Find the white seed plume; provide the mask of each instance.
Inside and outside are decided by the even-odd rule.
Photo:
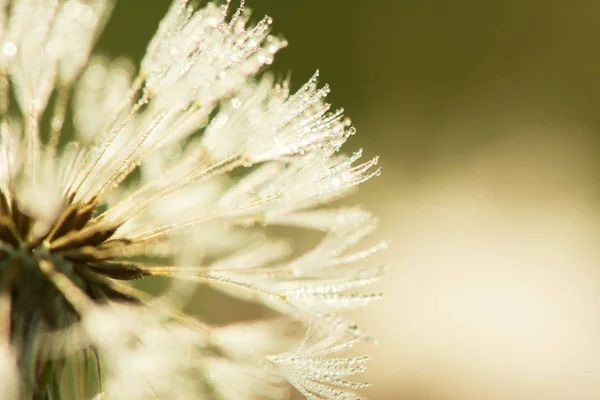
[[[351,250],[377,227],[376,218],[361,208],[322,208],[328,203],[352,192],[357,185],[378,174],[377,158],[360,163],[361,150],[347,157],[339,149],[355,129],[342,110],[332,110],[325,100],[330,87],[318,85],[318,73],[294,93],[288,80],[279,81],[264,70],[287,41],[271,33],[271,18],[253,19],[243,4],[233,11],[227,2],[198,8],[186,0],[175,0],[151,41],[138,69],[127,59],[91,55],[94,43],[114,6],[111,0],[0,0],[0,365],[0,392],[14,399],[286,399],[292,386],[309,399],[355,399],[365,384],[350,382],[348,376],[365,371],[366,356],[345,356],[355,342],[372,338],[341,312],[368,304],[382,295],[361,292],[362,288],[382,278],[385,268],[364,266],[362,261],[386,247],[386,242],[359,250]],[[207,285],[239,299],[261,304],[281,314],[278,318],[215,326],[179,311],[196,290]],[[296,255],[290,239],[275,237],[265,228],[271,226],[313,230],[325,237],[311,251]],[[171,277],[172,284],[158,296],[147,294],[125,281],[155,276]]]

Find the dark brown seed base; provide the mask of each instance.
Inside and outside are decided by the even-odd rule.
[[[51,345],[44,342],[45,333],[65,329],[80,319],[76,306],[70,303],[41,269],[40,262],[50,262],[57,271],[66,276],[95,302],[102,304],[112,301],[139,302],[137,298],[123,292],[112,280],[130,280],[142,278],[147,275],[137,264],[122,260],[123,251],[132,243],[127,239],[111,239],[118,227],[93,220],[98,204],[91,202],[87,204],[74,203],[67,198],[62,212],[48,231],[40,234],[34,232],[35,220],[19,207],[17,198],[0,190],[0,287],[7,304],[3,312],[0,329],[10,335],[9,340],[18,357],[24,380],[34,380],[27,385],[35,388],[32,398],[47,399],[48,387],[44,388],[49,368],[53,370],[61,363],[41,355],[53,350],[44,348]],[[51,376],[56,379],[56,370]]]

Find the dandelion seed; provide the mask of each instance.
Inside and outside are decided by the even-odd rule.
[[[366,357],[334,355],[349,349],[354,341],[371,337],[338,312],[370,303],[381,295],[352,292],[381,278],[385,269],[356,264],[386,247],[384,242],[365,250],[349,251],[378,224],[372,215],[361,209],[319,209],[323,205],[352,191],[357,185],[378,174],[377,158],[357,165],[361,151],[348,157],[338,152],[354,129],[341,110],[333,111],[325,101],[330,88],[318,85],[318,72],[294,94],[287,80],[280,82],[263,70],[287,41],[271,33],[272,21],[268,16],[253,23],[243,4],[232,13],[229,6],[210,3],[199,9],[185,0],[175,0],[157,30],[137,71],[130,61],[90,55],[93,45],[114,4],[108,0],[0,0],[0,387],[4,397],[28,399],[287,399],[289,383],[309,399],[347,399],[366,385],[349,381],[347,376],[365,371]],[[177,310],[201,283],[233,296],[263,304],[281,313],[280,318],[217,327]],[[290,241],[260,233],[266,225],[320,230],[326,237],[311,251],[294,258]],[[155,298],[126,282],[153,276],[173,277],[172,289]]]

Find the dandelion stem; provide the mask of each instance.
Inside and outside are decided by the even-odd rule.
[[[204,217],[187,221],[179,224],[170,224],[155,228],[149,231],[137,234],[133,234],[129,237],[131,240],[139,242],[153,240],[161,238],[178,231],[193,228],[201,224],[239,212],[245,211],[250,209],[255,208],[274,200],[280,195],[276,194],[267,198],[258,200],[237,208],[231,209]]]
[[[195,173],[189,175],[183,179],[173,182],[154,194],[142,197],[141,201],[136,197],[137,191],[122,201],[110,208],[96,218],[106,218],[107,214],[115,212],[119,207],[131,202],[134,207],[120,216],[116,223],[119,224],[129,219],[152,206],[156,201],[188,185],[193,182],[197,182],[211,177],[217,174],[228,172],[243,165],[244,161],[240,158],[240,154],[235,155],[220,161]]]
[[[51,156],[56,154],[65,120],[70,91],[70,87],[61,84],[58,88],[51,119],[50,122],[50,128],[51,128],[48,146]]]
[[[84,161],[82,168],[87,169],[75,188],[69,188],[68,193],[71,195],[77,194],[85,182],[91,175],[110,146],[144,104],[146,104],[150,96],[145,92],[142,96],[129,110],[127,115],[116,129],[112,129],[119,120],[122,113],[117,113],[113,121],[111,121],[105,135],[98,139],[95,145],[91,147],[96,151],[90,151],[89,156]],[[144,84],[144,78],[138,75],[132,86],[128,100],[127,105],[131,105],[135,97]]]
[[[26,162],[31,168],[29,172],[31,179],[35,182],[37,179],[37,174],[39,161],[39,150],[40,146],[39,139],[39,111],[35,105],[32,105],[28,113],[26,113],[25,120],[25,134],[27,145],[27,155]]]
[[[100,359],[98,352],[98,351],[95,347],[91,346],[88,348],[93,356],[96,369],[97,378],[98,386],[98,390],[101,397],[104,394],[102,380],[102,375]]]

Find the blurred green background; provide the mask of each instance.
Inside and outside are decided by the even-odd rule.
[[[331,103],[345,107],[359,131],[348,144],[348,151],[363,146],[367,156],[380,155],[384,176],[363,185],[361,192],[348,201],[364,203],[382,217],[380,235],[394,242],[382,261],[393,269],[381,287],[387,294],[386,300],[358,317],[380,337],[381,344],[374,351],[371,398],[416,400],[469,399],[600,399],[600,258],[598,249],[600,120],[600,1],[544,0],[466,1],[419,0],[325,1],[254,0],[247,3],[258,18],[267,13],[275,19],[274,32],[283,34],[291,45],[279,53],[272,68],[284,77],[290,69],[296,88],[319,68],[322,79],[332,86]],[[98,45],[101,52],[141,59],[147,43],[170,2],[164,0],[121,0]]]
[[[336,106],[344,106],[361,133],[353,139],[353,145],[366,147],[370,153],[393,156],[393,166],[387,160],[388,168],[402,168],[402,174],[416,177],[440,162],[460,162],[461,156],[529,124],[544,124],[554,131],[562,129],[587,133],[600,132],[600,93],[598,37],[600,33],[600,3],[592,0],[568,2],[557,0],[504,1],[430,0],[318,1],[254,0],[246,3],[257,18],[267,13],[275,19],[274,32],[283,34],[291,45],[279,53],[272,68],[283,75],[292,70],[293,83],[300,85],[318,68],[324,81],[334,88],[330,98]],[[166,0],[121,0],[98,45],[99,49],[114,55],[125,54],[136,60],[141,59],[148,41],[170,2]]]

